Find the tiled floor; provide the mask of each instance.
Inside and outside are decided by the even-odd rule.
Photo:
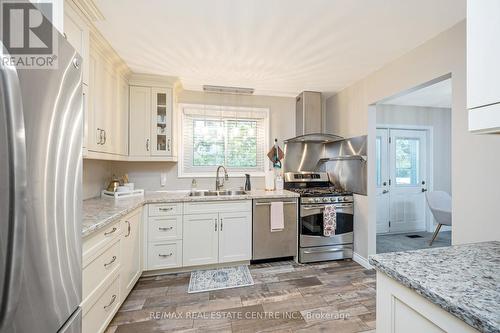
[[[340,333],[355,332],[374,332],[375,324],[375,271],[367,270],[352,261],[341,261],[303,265],[288,261],[269,264],[252,265],[250,269],[255,283],[255,286],[191,294],[186,293],[190,277],[188,273],[141,278],[111,323],[107,333],[185,332],[332,332]]]
[[[398,234],[378,235],[376,241],[377,253],[395,252],[440,247],[451,246],[451,231],[441,231],[431,246],[429,246],[429,243],[432,238],[433,233],[429,232],[418,232]],[[409,238],[408,235],[419,235],[419,238]]]

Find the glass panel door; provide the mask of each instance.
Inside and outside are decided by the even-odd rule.
[[[425,230],[426,214],[425,190],[427,181],[427,164],[426,160],[427,154],[427,131],[419,130],[391,129],[390,132],[391,141],[390,146],[389,161],[391,185],[390,186],[390,232],[411,232]]]
[[[172,91],[168,88],[153,88],[152,91],[152,134],[151,132],[152,145],[151,149],[152,155],[166,156],[170,156],[172,151],[172,136],[171,132],[172,128]]]
[[[388,167],[389,160],[388,156],[389,144],[389,129],[377,129],[376,144],[376,190],[377,196],[376,205],[377,209],[376,218],[376,225],[377,233],[384,233],[389,232],[389,188],[390,190],[389,181],[389,165]]]

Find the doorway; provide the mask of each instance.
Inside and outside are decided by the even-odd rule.
[[[375,105],[376,130],[374,150],[375,161],[376,227],[376,252],[379,253],[429,248],[437,224],[429,207],[427,194],[436,191],[451,193],[451,77],[412,90],[384,100]],[[431,247],[447,246],[451,245],[451,226],[441,230]]]
[[[425,194],[428,185],[427,168],[428,152],[429,148],[427,144],[429,135],[427,130],[384,128],[378,128],[376,141],[377,185],[377,224],[377,233],[396,233],[425,231],[427,227]]]

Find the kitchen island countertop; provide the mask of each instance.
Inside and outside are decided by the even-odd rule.
[[[468,244],[421,250],[379,254],[370,257],[369,262],[377,269],[407,287],[413,290],[427,299],[481,332],[495,333],[500,332],[500,241]]]
[[[146,204],[159,203],[203,202],[216,201],[244,200],[259,199],[275,199],[298,198],[299,194],[285,190],[268,191],[262,190],[252,190],[242,195],[193,197],[189,196],[189,191],[156,191],[146,192],[144,197],[139,197],[125,198],[116,200],[112,198],[94,198],[83,201],[83,207],[82,236],[86,237],[112,223],[136,209]]]

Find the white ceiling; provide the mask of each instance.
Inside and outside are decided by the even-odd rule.
[[[436,107],[447,108],[451,108],[452,104],[452,91],[451,78],[426,87],[386,100],[382,104],[400,105],[411,106]]]
[[[179,76],[185,89],[200,90],[204,84],[255,88],[256,94],[296,96],[302,89],[332,93],[346,87],[426,41],[465,18],[465,0],[161,0],[122,0],[118,1],[94,0],[106,19],[95,24],[133,71],[174,76]]]

